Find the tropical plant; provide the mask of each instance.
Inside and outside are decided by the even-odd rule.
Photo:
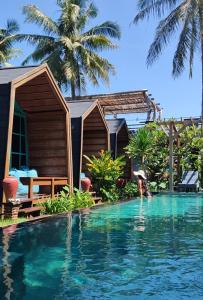
[[[203,148],[203,138],[201,137],[201,133],[200,129],[195,126],[191,126],[186,128],[184,132],[181,133],[180,137],[180,141],[181,147],[179,147],[176,151],[180,158],[180,163],[183,170],[199,170],[201,173],[201,163],[202,165],[201,156],[201,151]]]
[[[159,18],[164,17],[157,26],[155,38],[150,47],[147,59],[147,65],[151,65],[159,56],[162,52],[164,47],[169,43],[173,34],[180,32],[177,48],[173,60],[173,76],[176,77],[184,70],[187,59],[189,63],[189,75],[192,77],[193,66],[194,62],[194,54],[201,49],[202,67],[202,100],[201,115],[203,119],[203,1],[201,0],[138,0],[138,13],[133,20],[135,24],[144,19],[148,19],[152,15]],[[170,15],[165,16],[168,11]]]
[[[74,209],[85,208],[86,208],[90,207],[94,205],[94,202],[90,193],[86,192],[82,192],[78,189],[75,188],[73,194],[70,194],[69,199],[70,202],[73,203],[74,203]]]
[[[6,28],[2,29],[0,27],[0,67],[1,67],[7,63],[10,59],[20,54],[21,53],[20,50],[13,48],[13,44],[19,39],[20,35],[16,33],[19,31],[19,27],[16,21],[14,20],[8,20],[7,23]]]
[[[54,214],[67,212],[82,208],[85,208],[93,206],[93,202],[91,194],[86,192],[82,192],[78,189],[74,189],[74,193],[70,193],[70,190],[68,186],[65,186],[62,190],[59,195],[56,199],[50,199],[43,203],[44,210],[43,211],[44,214]]]
[[[89,157],[84,155],[88,162],[87,165],[89,173],[90,172],[94,189],[97,193],[102,195],[103,194],[105,199],[106,192],[105,194],[104,190],[109,192],[115,190],[116,184],[116,180],[123,175],[123,171],[125,164],[124,156],[120,156],[113,160],[110,152],[102,150],[99,154],[99,157],[93,156],[90,159]]]
[[[155,192],[161,191],[162,190],[166,190],[168,187],[168,183],[167,181],[159,182],[152,181],[150,182],[149,183],[150,191]]]
[[[138,160],[138,161],[141,165],[143,169],[145,169],[144,164],[145,164],[145,160],[148,154],[151,152],[152,148],[152,138],[151,131],[144,127],[139,129],[138,129],[136,133],[131,136],[129,144],[126,148],[128,156],[131,157],[132,157]]]
[[[134,197],[138,195],[138,191],[137,184],[134,182],[128,181],[122,190],[121,191],[123,200],[124,199]]]
[[[34,23],[42,27],[45,34],[41,35],[36,34],[24,38],[37,47],[32,54],[30,54],[24,62],[25,65],[31,60],[38,62],[47,62],[60,86],[71,87],[72,98],[75,98],[76,92],[80,95],[81,90],[85,90],[86,82],[87,78],[93,85],[98,85],[100,79],[107,83],[109,82],[109,73],[114,73],[114,66],[107,60],[98,54],[104,50],[115,49],[116,45],[111,40],[112,38],[116,39],[120,39],[120,33],[119,26],[115,23],[107,21],[92,28],[88,28],[89,21],[97,17],[98,11],[94,4],[86,0],[56,0],[60,10],[60,16],[58,20],[53,20],[42,12],[35,5],[26,5],[23,10],[26,17],[26,21],[30,23]]]
[[[148,176],[148,181],[161,181],[165,179],[168,167],[169,159],[168,140],[166,135],[162,129],[154,123],[152,123],[140,129],[133,135],[131,137],[129,144],[126,149],[128,154],[136,160],[142,169],[144,169]]]
[[[101,194],[104,201],[108,201],[109,203],[113,203],[118,201],[120,197],[119,197],[120,195],[118,190],[116,186],[117,185],[112,185],[111,187],[105,188],[105,187],[100,189]]]

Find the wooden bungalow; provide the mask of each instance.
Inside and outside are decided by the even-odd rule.
[[[72,157],[71,134],[69,109],[63,97],[47,64],[36,67],[30,67],[6,68],[0,69],[0,167],[0,200],[2,200],[3,191],[2,188],[2,180],[9,175],[9,169],[14,168],[19,169],[22,167],[34,168],[37,172],[39,177],[60,177],[68,178],[68,182],[72,187]]]
[[[99,151],[103,149],[105,150],[109,150],[109,132],[108,127],[101,108],[98,101],[66,101],[70,109],[71,118],[72,136],[73,162],[73,171],[74,187],[80,187],[80,179],[81,173],[87,173],[88,172],[86,164],[87,162],[83,155],[91,156],[92,155],[98,156]]]
[[[112,154],[113,158],[117,158],[116,157],[124,154],[126,163],[125,171],[124,175],[127,180],[131,179],[132,175],[132,164],[131,159],[128,158],[125,152],[125,147],[128,145],[129,141],[129,133],[126,121],[124,118],[120,119],[111,119],[107,120],[107,124],[110,132],[110,142]]]

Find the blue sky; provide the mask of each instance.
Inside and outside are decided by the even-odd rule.
[[[164,108],[164,117],[180,117],[199,116],[201,104],[201,72],[200,55],[196,57],[193,77],[190,81],[187,70],[176,80],[172,79],[171,73],[172,61],[172,55],[174,52],[176,42],[176,38],[172,39],[170,46],[165,50],[159,61],[149,68],[146,67],[146,57],[149,46],[153,39],[155,26],[158,22],[155,20],[146,21],[137,26],[131,24],[133,17],[136,13],[136,0],[95,0],[95,3],[99,9],[99,16],[95,23],[99,23],[108,20],[115,21],[119,23],[122,33],[122,38],[118,43],[119,49],[104,54],[115,66],[117,71],[116,76],[112,77],[110,87],[102,85],[96,88],[88,85],[87,94],[98,93],[106,93],[144,89],[148,89],[157,102]],[[40,32],[39,27],[29,24],[24,23],[24,17],[22,14],[22,9],[23,5],[32,3],[36,5],[47,14],[53,18],[57,18],[58,12],[56,4],[56,0],[6,0],[1,5],[1,10],[0,27],[4,26],[8,18],[14,18],[19,22],[22,33]],[[29,52],[32,48],[25,43],[16,46],[23,50],[23,55],[19,58],[12,61],[13,65],[20,65],[23,59]]]

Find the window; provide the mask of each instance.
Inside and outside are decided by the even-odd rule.
[[[26,121],[26,115],[25,113],[20,106],[16,103],[15,106],[14,116],[13,125],[12,141],[11,160],[11,168],[13,168],[20,169],[21,167],[28,166],[28,159],[27,142]]]

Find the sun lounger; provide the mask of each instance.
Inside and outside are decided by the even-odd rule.
[[[200,185],[199,182],[199,175],[197,171],[185,171],[182,178],[182,182],[177,185],[177,190],[180,192],[198,192],[199,190]]]

